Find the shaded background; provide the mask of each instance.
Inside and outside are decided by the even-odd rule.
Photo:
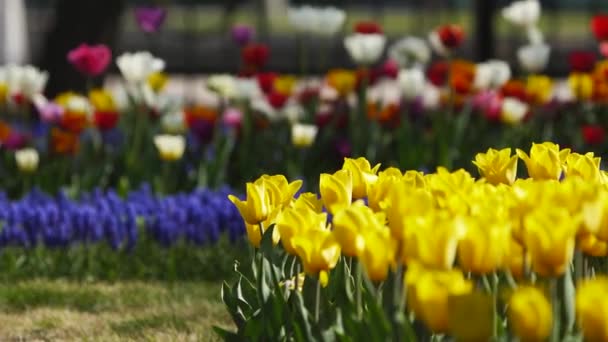
[[[296,38],[288,24],[285,12],[289,2],[285,0],[193,0],[171,1],[81,0],[31,0],[27,3],[28,30],[31,60],[51,73],[49,92],[77,86],[80,78],[65,61],[65,53],[80,42],[98,43],[102,42],[112,46],[115,57],[124,51],[147,50],[166,60],[168,73],[195,74],[237,72],[240,51],[231,41],[228,32],[233,23],[251,24],[258,29],[258,40],[271,45],[271,56],[268,68],[276,71],[298,73]],[[311,4],[334,5],[345,9],[348,15],[343,34],[322,43],[332,51],[330,61],[323,65],[315,57],[315,48],[308,48],[308,71],[315,73],[322,73],[328,68],[353,65],[342,45],[342,36],[351,30],[354,22],[364,19],[376,20],[382,24],[391,42],[406,35],[426,36],[429,30],[440,24],[455,23],[463,25],[467,33],[466,45],[459,51],[459,55],[477,61],[493,58],[507,59],[514,67],[516,49],[526,41],[523,33],[502,19],[499,10],[511,2],[507,0],[358,0],[308,1],[290,1],[291,4]],[[540,26],[553,50],[547,73],[558,76],[567,73],[567,53],[574,50],[595,50],[596,45],[589,28],[589,21],[593,14],[608,10],[608,1],[592,0],[541,0],[543,11]],[[139,30],[135,22],[132,10],[134,6],[153,4],[166,6],[169,15],[160,33],[148,36]]]

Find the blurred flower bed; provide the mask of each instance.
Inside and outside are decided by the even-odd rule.
[[[11,196],[20,196],[34,186],[52,193],[67,186],[75,193],[97,187],[130,190],[148,181],[156,192],[165,193],[226,184],[240,188],[245,181],[264,173],[279,173],[304,180],[308,190],[316,186],[315,174],[337,168],[345,156],[364,156],[372,161],[399,167],[431,170],[438,166],[468,167],[472,151],[481,148],[510,146],[523,147],[535,141],[553,140],[573,149],[603,152],[606,124],[603,113],[608,99],[608,64],[591,51],[573,52],[570,59],[572,71],[566,80],[556,80],[542,74],[552,49],[538,28],[540,7],[536,1],[516,2],[502,11],[503,18],[528,34],[528,41],[516,52],[520,63],[517,74],[504,61],[492,60],[479,63],[458,59],[458,50],[467,36],[459,25],[445,25],[432,30],[428,37],[405,37],[389,45],[381,27],[373,22],[358,22],[343,42],[357,68],[329,70],[325,75],[306,75],[306,60],[301,60],[301,76],[281,74],[264,68],[273,51],[258,39],[252,27],[237,24],[230,34],[243,51],[239,75],[211,75],[191,86],[180,96],[163,90],[168,81],[164,62],[148,52],[125,53],[114,60],[123,78],[119,87],[91,88],[85,93],[66,92],[49,100],[42,95],[48,74],[31,66],[8,65],[0,68],[0,140],[5,161],[0,182]],[[320,44],[310,47],[300,39],[300,50],[315,49],[322,60],[326,54],[324,40],[341,30],[346,16],[340,9],[305,6],[288,10],[288,18],[298,37],[315,36]],[[88,80],[102,76],[114,58],[106,46],[84,44],[71,50],[65,58]],[[151,35],[160,29],[166,14],[161,8],[140,8],[134,13],[143,30]],[[590,27],[600,43],[599,52],[606,53],[606,19],[597,15]]]
[[[229,34],[242,51],[238,75],[209,75],[178,96],[165,89],[171,78],[164,71],[166,62],[143,50],[114,57],[108,46],[83,44],[70,51],[65,57],[90,85],[105,75],[113,61],[122,75],[119,86],[100,88],[92,86],[82,93],[67,91],[51,99],[43,96],[48,74],[33,66],[7,65],[0,68],[0,185],[8,198],[0,204],[0,210],[26,212],[4,222],[0,234],[7,249],[70,246],[69,252],[84,246],[84,256],[98,244],[127,254],[141,244],[135,241],[135,222],[145,221],[145,235],[154,245],[197,244],[217,239],[217,232],[226,231],[230,239],[253,231],[232,220],[215,226],[213,216],[226,217],[222,209],[208,205],[200,197],[203,190],[230,186],[236,193],[245,193],[244,183],[263,174],[282,174],[281,188],[291,179],[301,181],[303,192],[319,188],[319,174],[340,168],[346,157],[363,157],[373,164],[427,172],[438,168],[476,170],[470,163],[474,152],[490,148],[527,148],[532,142],[553,141],[572,151],[589,151],[602,156],[606,147],[608,88],[608,17],[597,15],[589,27],[599,42],[597,51],[575,51],[570,55],[571,74],[559,81],[543,74],[552,49],[537,26],[542,9],[536,0],[517,1],[502,10],[501,17],[528,36],[516,53],[520,66],[513,68],[503,61],[493,60],[476,63],[458,58],[458,52],[468,35],[457,23],[433,28],[426,37],[407,36],[389,44],[381,26],[371,20],[357,23],[344,38],[344,46],[357,68],[333,69],[322,75],[308,75],[306,58],[301,58],[299,76],[275,72],[265,68],[273,53],[250,26],[236,25]],[[337,8],[304,6],[288,10],[288,20],[295,30],[299,51],[314,50],[321,61],[327,58],[327,38],[344,29],[345,13]],[[161,7],[139,8],[134,17],[152,40],[167,15]],[[41,214],[38,206],[67,215]],[[42,194],[60,194],[54,201]],[[86,216],[75,223],[72,214]],[[21,259],[16,257],[9,265],[19,265]],[[144,184],[151,185],[141,196]]]

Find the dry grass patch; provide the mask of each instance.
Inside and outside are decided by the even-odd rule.
[[[189,282],[171,284],[159,282],[82,283],[63,281],[49,281],[37,280],[10,284],[0,284],[0,340],[29,340],[104,341],[144,340],[149,341],[202,341],[217,340],[211,328],[215,325],[230,327],[230,319],[219,298],[219,283]]]

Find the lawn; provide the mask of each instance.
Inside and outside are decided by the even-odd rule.
[[[60,280],[28,280],[19,283],[0,283],[0,340],[41,340],[104,341],[127,340],[176,341],[194,340],[201,341],[217,340],[212,328],[215,325],[230,327],[230,319],[220,299],[220,284],[211,282],[153,282],[123,281],[114,283],[92,282],[79,282]]]

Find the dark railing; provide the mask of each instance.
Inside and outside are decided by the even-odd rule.
[[[116,53],[146,49],[167,60],[169,72],[197,73],[235,72],[238,66],[239,51],[230,41],[226,28],[237,22],[246,22],[259,26],[261,40],[269,44],[273,53],[268,68],[280,71],[298,73],[298,62],[295,35],[290,32],[285,18],[268,16],[260,0],[247,1],[239,0],[195,0],[165,1],[169,9],[168,21],[160,33],[152,37],[147,37],[136,28],[130,10],[131,6],[151,2],[143,1],[123,1],[122,19],[117,22],[116,38],[114,42]],[[425,36],[430,29],[441,23],[456,22],[464,25],[468,33],[467,45],[460,52],[463,57],[478,60],[494,57],[501,58],[514,62],[516,48],[526,40],[517,29],[504,22],[497,11],[512,1],[506,0],[346,0],[291,0],[291,4],[332,4],[346,9],[351,18],[343,31],[348,32],[355,18],[367,18],[380,21],[385,26],[391,42],[407,34]],[[574,49],[594,50],[596,46],[589,28],[588,20],[595,13],[608,10],[608,2],[596,0],[542,0],[543,12],[542,27],[553,50],[549,72],[553,74],[564,74],[567,70],[565,54]],[[29,7],[31,46],[34,54],[40,60],[47,31],[53,24],[53,7],[64,0],[32,0],[27,2]],[[313,43],[307,52],[310,56],[309,71],[319,73],[331,67],[352,65],[342,45],[342,34],[325,43],[330,52],[329,63],[317,63],[316,52]]]

